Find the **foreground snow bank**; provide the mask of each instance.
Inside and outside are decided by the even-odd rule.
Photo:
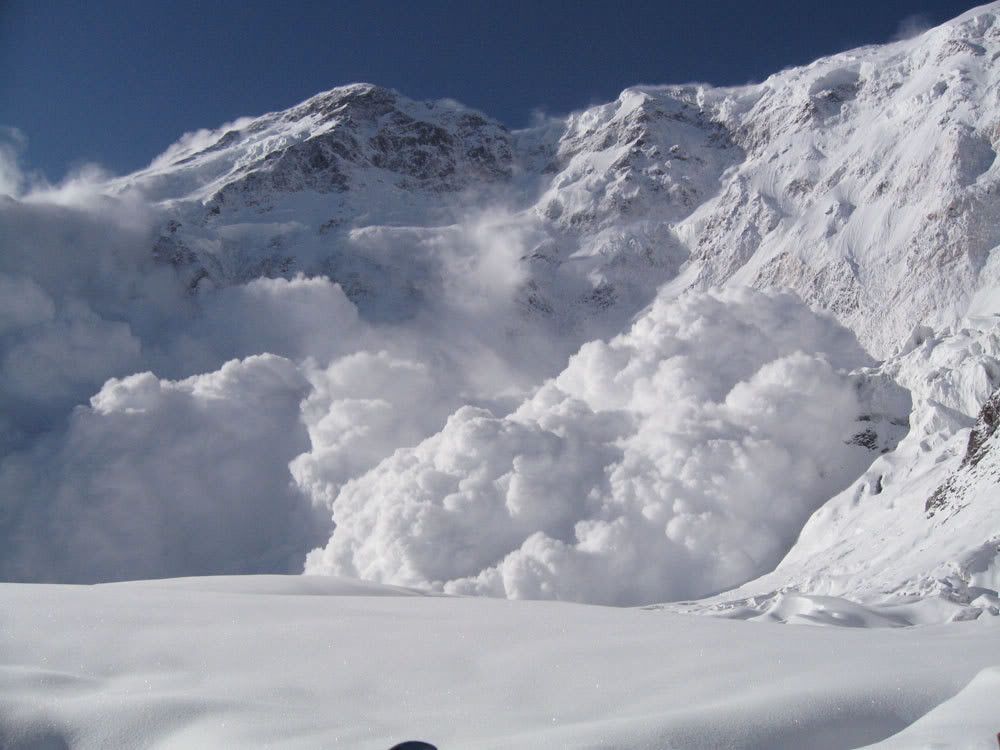
[[[443,748],[850,748],[881,741],[907,728],[946,747],[964,747],[992,738],[984,701],[993,675],[975,676],[1000,660],[995,618],[943,626],[859,631],[839,628],[794,628],[647,611],[556,603],[413,596],[415,592],[337,579],[271,576],[153,581],[95,587],[0,584],[0,747],[102,748],[337,747],[382,750],[403,739],[423,738]]]
[[[1000,668],[993,667],[981,671],[966,688],[953,698],[943,703],[903,731],[877,746],[885,750],[903,750],[911,748],[939,748],[955,746],[954,739],[959,736],[967,738],[960,745],[969,750],[991,750],[995,747],[993,734],[997,727],[997,697],[1000,693]]]

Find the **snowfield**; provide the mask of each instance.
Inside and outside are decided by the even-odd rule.
[[[420,596],[410,591],[334,578],[260,576],[170,580],[86,586],[0,585],[0,624],[3,634],[0,673],[0,745],[6,749],[139,747],[166,748],[272,747],[383,750],[404,739],[425,739],[442,748],[777,748],[846,749],[882,742],[893,748],[994,748],[998,717],[996,704],[1000,639],[995,618],[946,626],[871,629],[795,627],[566,603]]]

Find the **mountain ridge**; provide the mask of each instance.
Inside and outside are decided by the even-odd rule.
[[[168,208],[173,218],[161,241],[165,258],[198,268],[192,275],[224,284],[263,275],[328,273],[336,282],[358,273],[324,261],[362,253],[345,234],[366,227],[443,226],[462,221],[468,205],[501,205],[542,239],[521,257],[527,313],[562,317],[563,328],[587,317],[614,319],[593,329],[604,334],[616,331],[669,280],[682,289],[731,283],[792,288],[809,303],[835,313],[878,356],[890,355],[917,325],[951,325],[981,296],[994,294],[1000,279],[991,250],[1000,240],[995,218],[1000,191],[998,82],[991,63],[1000,52],[995,2],[909,40],[849,50],[746,86],[717,88],[701,85],[628,87],[615,101],[517,132],[451,100],[421,103],[373,84],[354,84],[325,91],[288,110],[238,121],[235,126],[194,135],[145,170],[113,182],[115,191],[140,190]],[[242,226],[242,260],[200,247],[231,223]],[[293,231],[275,218],[285,215],[305,225]],[[346,287],[372,285],[370,277]]]

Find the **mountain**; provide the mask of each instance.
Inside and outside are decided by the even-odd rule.
[[[185,135],[142,171],[112,178],[97,170],[0,198],[0,625],[0,748],[389,746],[418,736],[442,747],[996,748],[1000,609],[1000,1],[906,40],[844,52],[745,86],[635,86],[606,103],[516,131],[454,101],[419,102],[368,83],[334,88],[292,108]],[[24,181],[0,142],[0,172]]]
[[[189,267],[192,285],[204,278],[223,285],[262,275],[329,273],[370,315],[401,304],[409,315],[429,289],[400,280],[389,286],[380,277],[406,261],[385,248],[413,227],[442,229],[467,217],[470,206],[502,205],[533,232],[518,260],[524,275],[520,296],[528,315],[557,317],[571,328],[586,316],[615,318],[606,331],[617,330],[669,280],[679,289],[732,283],[791,288],[811,304],[834,312],[877,356],[892,354],[916,325],[950,325],[971,308],[989,308],[1000,280],[991,250],[999,243],[1000,168],[995,160],[1000,127],[996,57],[1000,52],[996,5],[982,7],[910,40],[844,52],[743,87],[717,88],[704,85],[631,88],[613,102],[518,132],[451,101],[417,103],[391,91],[361,84],[330,90],[294,108],[188,136],[142,171],[119,180],[118,189],[138,188],[173,213],[155,250],[160,258]]]
[[[12,459],[0,464],[0,486],[23,505],[0,519],[18,540],[71,516],[29,498],[74,498],[81,473],[99,488],[132,487],[155,507],[201,513],[215,460],[184,449],[195,419],[175,420],[181,402],[199,421],[197,445],[244,438],[267,481],[244,470],[238,449],[223,451],[236,480],[217,491],[255,546],[224,571],[269,570],[273,557],[251,516],[297,508],[281,558],[300,560],[311,547],[308,569],[464,592],[639,603],[677,596],[715,596],[680,609],[731,616],[899,624],[997,614],[1000,319],[1000,5],[993,2],[910,39],[843,52],[745,86],[635,86],[611,102],[516,130],[451,100],[421,102],[364,82],[332,89],[289,109],[187,134],[141,171],[100,182],[102,214],[88,217],[85,247],[102,261],[73,265],[63,279],[27,252],[0,257],[0,277],[19,306],[0,344],[12,405],[46,385],[17,363],[36,362],[61,387],[57,409],[11,408]],[[76,237],[74,208],[49,215],[34,198],[0,202],[0,218],[52,243]],[[169,430],[176,461],[190,461],[182,503],[161,473],[155,461],[111,460],[97,443],[136,428],[141,438],[119,440],[119,451],[165,451],[155,437]],[[259,391],[274,414],[235,434],[233,424]],[[109,244],[99,238],[101,221],[120,229],[134,213],[152,222]],[[117,351],[89,357],[84,380],[73,358],[36,354],[42,340],[55,352]],[[106,521],[97,512],[81,550],[97,543]],[[164,542],[163,558],[178,564],[219,555],[178,555]],[[152,575],[216,572],[153,564]],[[139,569],[114,557],[103,570]],[[110,464],[129,481],[99,474]],[[79,568],[69,555],[58,570]]]

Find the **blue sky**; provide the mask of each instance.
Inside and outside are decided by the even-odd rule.
[[[940,23],[978,4],[951,0],[732,0],[604,2],[549,0],[542,2],[399,2],[342,0],[338,2],[166,1],[0,0],[0,126],[15,127],[28,138],[23,162],[54,180],[82,162],[95,161],[118,173],[138,169],[186,131],[289,106],[321,90],[360,80],[391,86],[414,98],[452,97],[516,127],[529,123],[533,110],[560,113],[612,98],[628,84],[702,81],[725,85],[758,80],[777,70],[853,46],[890,40],[903,28]]]

